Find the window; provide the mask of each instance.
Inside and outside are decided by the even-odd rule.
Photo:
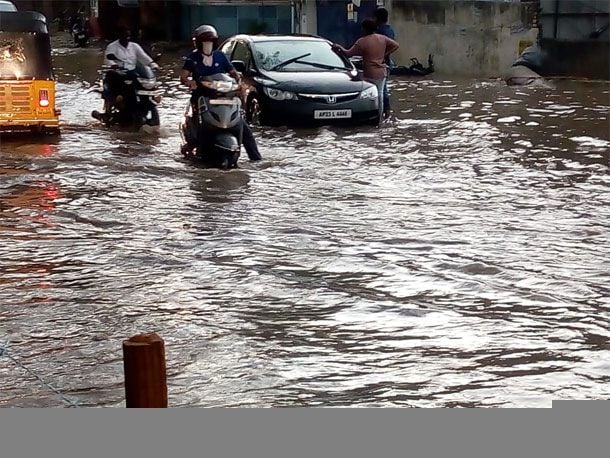
[[[236,60],[243,61],[245,65],[246,71],[251,69],[252,63],[252,58],[250,50],[247,44],[242,42],[238,42],[235,47],[233,53],[232,60]]]
[[[227,59],[231,60],[231,55],[236,42],[234,41],[228,41],[228,42],[221,46],[219,50],[225,54],[227,58]]]

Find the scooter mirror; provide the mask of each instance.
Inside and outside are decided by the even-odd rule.
[[[107,54],[106,57],[109,60],[115,60],[115,61],[119,60],[114,54],[110,53],[111,54]]]
[[[245,63],[243,61],[239,60],[233,60],[231,63],[237,72],[242,73],[242,74],[245,73],[246,69]]]

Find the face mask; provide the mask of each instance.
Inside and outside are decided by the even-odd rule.
[[[202,53],[208,55],[209,55],[212,53],[213,49],[213,43],[211,42],[203,42],[202,45]]]

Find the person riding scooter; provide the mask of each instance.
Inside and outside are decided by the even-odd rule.
[[[157,81],[153,69],[160,68],[153,59],[145,53],[138,44],[130,42],[131,35],[128,29],[122,29],[120,39],[109,44],[105,52],[105,66],[108,70],[104,74],[100,92],[104,101],[104,112],[93,111],[92,116],[108,125],[117,124],[124,126],[134,125],[140,127],[145,124],[153,127],[160,125],[158,111],[156,107],[160,100]]]
[[[131,41],[131,32],[126,27],[120,31],[119,39],[109,44],[106,49],[104,58],[106,66],[118,68],[119,67],[126,71],[123,80],[130,80],[135,81],[139,77],[149,77],[142,68],[149,67],[154,70],[160,69],[158,64],[144,51],[140,45]],[[115,81],[117,75],[108,73],[107,76],[113,80],[104,85],[111,89],[103,95],[114,102],[118,94],[113,90],[121,81]],[[135,104],[135,93],[129,91],[127,96],[131,99],[126,101],[128,106]],[[114,59],[108,57],[113,55]]]
[[[210,92],[201,82],[202,78],[208,77],[222,73],[228,74],[239,83],[241,78],[239,74],[230,63],[224,53],[215,50],[218,40],[217,30],[212,25],[202,25],[193,32],[193,42],[196,48],[186,59],[180,74],[180,81],[192,91],[191,104],[195,111],[199,96],[209,96]],[[250,160],[257,161],[262,159],[252,132],[242,117],[241,123],[243,144]],[[197,136],[205,133],[196,124],[198,116],[193,116],[186,122],[194,124],[187,126],[186,144],[183,148],[183,154],[188,153],[197,147],[198,141]]]

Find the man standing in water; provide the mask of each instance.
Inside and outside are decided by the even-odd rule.
[[[357,56],[362,56],[363,62],[363,76],[365,80],[375,84],[378,90],[379,119],[378,122],[380,124],[383,117],[384,109],[384,87],[387,76],[387,68],[385,62],[387,57],[399,48],[399,44],[386,36],[376,33],[377,25],[373,19],[365,19],[362,23],[363,36],[355,42],[355,43],[350,49],[346,49],[337,44],[333,44],[333,49],[344,54],[348,57]]]
[[[395,34],[393,28],[388,23],[388,9],[381,7],[374,10],[374,18],[377,25],[377,33],[385,36],[395,41]],[[385,63],[388,68],[387,77],[384,86],[384,91],[383,95],[384,101],[384,117],[389,117],[391,113],[390,99],[387,79],[389,79],[390,71],[395,65],[390,56],[388,56]]]

